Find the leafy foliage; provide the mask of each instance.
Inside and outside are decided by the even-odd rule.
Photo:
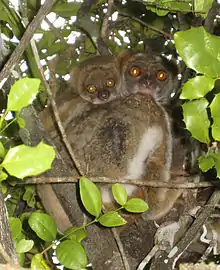
[[[193,69],[197,72],[208,76],[217,78],[220,74],[220,46],[219,48],[220,41],[220,37],[215,36],[210,34],[202,27],[198,27],[196,28],[192,28],[188,30],[175,33],[174,39],[178,52],[182,58],[189,68]]]
[[[198,74],[184,85],[180,98],[192,100],[183,104],[183,110],[184,120],[186,127],[191,133],[194,138],[204,143],[210,143],[212,139],[209,132],[210,128],[213,139],[219,141],[220,139],[220,119],[219,114],[220,98],[219,94],[214,94],[214,97],[211,102],[207,100],[206,95],[208,93],[212,90],[220,74],[220,38],[210,34],[202,27],[192,28],[189,30],[175,33],[174,38],[177,50],[189,68],[194,69]],[[212,149],[204,156],[199,158],[199,166],[201,170],[205,172],[213,167],[217,170],[217,177],[220,177],[219,166],[220,152],[213,153]],[[211,117],[213,121],[212,125],[210,125],[210,120],[207,111],[210,107]]]

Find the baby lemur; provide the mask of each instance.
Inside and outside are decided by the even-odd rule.
[[[155,180],[167,182],[170,180],[170,173],[172,146],[172,139],[168,117],[165,111],[141,85],[136,89],[138,93],[127,95],[128,90],[130,86],[125,87],[124,75],[120,73],[119,66],[113,57],[108,58],[100,56],[85,61],[79,65],[73,73],[74,74],[71,82],[83,99],[79,97],[71,98],[71,91],[65,92],[57,99],[61,118],[69,141],[84,173],[90,176],[122,177],[126,179]],[[173,190],[169,190],[162,188],[146,188],[144,193],[150,208],[145,217],[148,219],[158,219],[170,210],[176,198],[180,195],[181,191]],[[52,122],[50,117],[44,112],[42,116],[43,121],[48,129],[52,132]],[[108,188],[103,188],[103,197],[104,203],[109,203],[111,199]],[[129,195],[135,194],[138,188],[133,185],[125,185]],[[110,80],[114,86],[110,87],[107,85]],[[106,60],[111,62],[106,68]],[[54,132],[53,136],[58,136]],[[91,105],[93,103],[100,105]],[[121,98],[117,98],[120,94]],[[67,106],[65,110],[65,103]]]
[[[76,89],[76,92],[84,99],[94,104],[103,104],[109,102],[114,99],[120,95],[119,91],[121,82],[120,77],[119,68],[117,59],[113,56],[95,56],[90,58],[89,58],[82,62],[75,68],[73,70],[71,74],[70,84]]]

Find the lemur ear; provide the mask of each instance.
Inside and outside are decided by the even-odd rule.
[[[120,68],[121,70],[121,68],[134,53],[130,51],[124,51],[122,52],[118,55],[117,60]]]

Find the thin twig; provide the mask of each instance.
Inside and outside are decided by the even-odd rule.
[[[125,270],[130,270],[130,266],[124,250],[123,244],[122,243],[118,232],[116,228],[111,228],[111,233],[112,231],[113,236],[118,247],[118,249],[120,253],[121,257]],[[106,213],[107,211],[104,205],[102,205],[102,212]]]
[[[173,39],[173,35],[170,34],[155,27],[139,19],[134,16],[131,16],[130,14],[122,12],[119,12],[119,16],[120,14],[121,16],[130,18],[130,19],[135,21],[141,24],[146,27],[147,27],[152,30],[159,33],[168,38]]]
[[[111,14],[112,8],[114,4],[114,0],[108,0],[108,8],[106,13],[104,17],[103,23],[102,24],[101,33],[101,37],[104,41],[106,38],[106,37],[108,30],[108,24],[109,18]]]
[[[60,32],[53,24],[53,22],[52,24],[48,18],[45,18],[45,21],[49,26],[53,32],[55,36],[59,39],[64,43],[66,43],[66,42],[63,36]]]
[[[98,183],[112,184],[116,183],[127,184],[133,184],[139,186],[143,186],[159,188],[181,189],[193,189],[200,188],[215,187],[219,187],[219,183],[217,182],[201,182],[197,183],[185,182],[187,181],[187,177],[181,177],[182,182],[177,182],[173,181],[171,182],[149,181],[134,180],[119,178],[97,177],[84,176],[86,177],[92,181]],[[21,184],[38,184],[59,183],[74,183],[78,182],[78,178],[77,174],[72,176],[66,177],[56,177],[58,176],[50,177],[34,177],[26,179],[24,182],[18,182]]]
[[[2,87],[8,78],[14,66],[17,65],[24,51],[29,45],[31,39],[33,35],[39,27],[42,21],[45,17],[56,1],[57,0],[46,0],[39,10],[37,14],[32,21],[28,26],[18,45],[11,55],[9,59],[5,65],[4,66],[0,74],[0,88],[3,88]]]
[[[67,136],[65,132],[65,130],[62,123],[58,112],[58,108],[55,100],[53,97],[52,91],[51,90],[48,84],[44,75],[45,74],[42,74],[42,78],[43,78],[46,90],[50,101],[55,119],[61,135],[62,137],[63,142],[70,156],[79,175],[83,175],[84,174],[81,168],[80,164],[75,156],[74,152],[67,138]],[[56,84],[55,71],[52,70],[51,67],[47,66],[49,67],[51,79],[53,83],[53,87],[54,89],[56,88]],[[57,92],[53,90],[53,92],[54,92],[56,93]]]
[[[124,248],[118,233],[116,229],[117,228],[113,228],[112,229],[111,228],[113,235],[116,242],[121,255],[122,259],[125,269],[126,270],[130,270],[130,266],[124,250]]]
[[[159,246],[157,245],[155,245],[150,251],[144,259],[139,265],[137,269],[138,270],[144,270],[146,266],[149,262],[155,255],[158,250],[159,250]]]
[[[50,101],[52,106],[52,108],[56,122],[64,142],[66,148],[70,156],[79,175],[82,175],[82,172],[80,168],[80,165],[75,156],[71,146],[68,141],[67,138],[66,134],[59,115],[57,106],[51,90],[49,86],[45,77],[43,69],[41,64],[39,55],[35,41],[32,38],[31,42],[31,46],[34,56],[37,65],[40,71],[42,81],[43,81],[46,90]],[[51,66],[50,75],[50,79],[53,84],[54,92],[56,93],[55,89],[56,87],[56,82],[55,71],[54,69],[53,71]],[[24,23],[26,24],[28,23],[27,18],[24,18]]]
[[[220,192],[219,190],[215,190],[206,205],[203,206],[203,208],[197,217],[192,225],[181,240],[173,247],[173,250],[171,250],[170,255],[172,252],[172,259],[171,257],[170,259],[168,254],[169,261],[166,266],[172,266],[172,270],[175,265],[177,261],[182,254],[187,248],[195,238],[198,232],[208,218],[214,210],[216,206],[220,199]],[[177,252],[173,252],[174,249]]]

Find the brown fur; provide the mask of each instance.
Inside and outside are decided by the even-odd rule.
[[[154,126],[161,128],[162,133],[162,139],[153,151],[146,155],[145,167],[140,180],[154,180],[169,181],[169,173],[171,160],[167,157],[171,151],[168,141],[171,140],[168,120],[166,116],[166,112],[154,101],[150,95],[137,94],[105,104],[97,106],[87,103],[79,97],[71,98],[71,92],[64,98],[60,97],[58,103],[60,110],[60,115],[62,119],[68,139],[71,144],[77,159],[80,163],[85,174],[92,176],[123,177],[127,177],[129,163],[136,154],[139,145],[144,133],[150,128]],[[145,190],[146,199],[149,204],[150,210],[144,215],[146,219],[155,219],[159,218],[168,212],[175,201],[173,196],[171,200],[170,194],[174,191],[165,189],[150,188]],[[52,126],[50,117],[46,117],[48,110],[42,114],[43,121],[50,130]],[[134,193],[140,193],[138,187]],[[180,193],[175,192],[175,196],[178,197]],[[146,140],[146,145],[150,143]],[[58,135],[54,133],[55,138]]]

